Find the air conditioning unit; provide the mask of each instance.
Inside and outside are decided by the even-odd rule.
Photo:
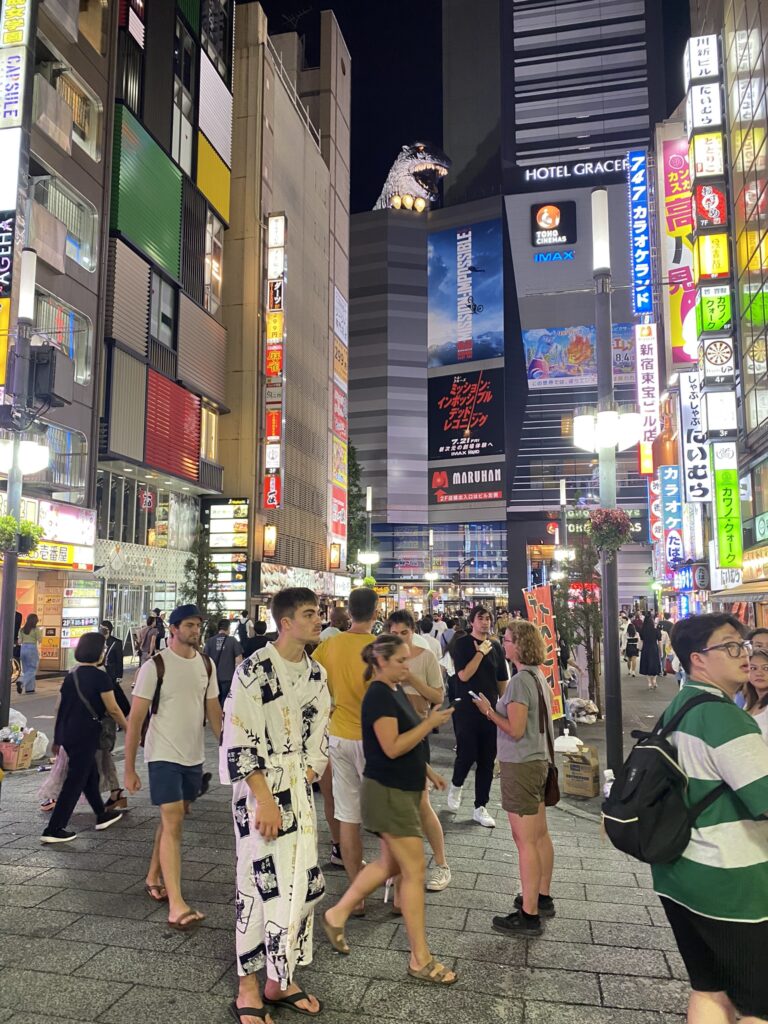
[[[74,361],[52,345],[33,345],[30,349],[30,389],[36,402],[46,402],[53,408],[72,404],[74,393]]]

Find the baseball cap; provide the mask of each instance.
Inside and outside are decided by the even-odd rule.
[[[204,616],[195,604],[185,604],[173,609],[169,617],[169,625],[175,626],[187,619],[193,618],[197,618],[203,621]]]

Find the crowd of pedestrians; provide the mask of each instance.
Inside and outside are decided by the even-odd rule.
[[[79,639],[76,666],[63,681],[54,737],[58,769],[43,807],[52,813],[41,839],[48,844],[72,842],[69,820],[80,797],[91,806],[99,831],[118,823],[141,784],[135,761],[141,744],[159,820],[146,879],[146,896],[167,906],[168,926],[184,932],[196,928],[206,916],[183,899],[181,863],[184,817],[211,780],[204,770],[204,729],[219,739],[219,781],[231,787],[237,867],[235,946],[239,986],[229,1011],[241,1024],[270,1024],[269,1007],[281,1006],[312,1017],[322,1012],[322,999],[300,985],[300,968],[312,962],[314,910],[325,893],[312,789],[319,787],[332,837],[331,862],[344,866],[349,888],[319,919],[327,940],[341,956],[354,955],[354,918],[366,915],[366,901],[383,886],[409,937],[408,975],[432,985],[452,986],[458,974],[433,956],[425,929],[425,891],[442,891],[452,882],[442,826],[430,803],[430,789],[447,790],[449,812],[459,815],[465,780],[475,768],[473,822],[487,829],[496,824],[487,810],[495,760],[499,765],[502,808],[508,817],[522,885],[508,913],[492,916],[494,931],[536,938],[555,912],[552,882],[554,855],[545,808],[558,800],[550,693],[542,668],[548,654],[540,631],[529,621],[505,615],[500,645],[490,610],[477,605],[466,619],[421,619],[400,608],[377,626],[377,597],[368,587],[352,591],[347,609],[335,610],[324,630],[316,594],[301,587],[276,593],[270,607],[276,628],[271,640],[244,612],[234,630],[225,619],[200,651],[203,616],[193,604],[175,609],[136,677],[130,705],[122,690],[123,650],[110,622]],[[640,623],[621,621],[621,644],[628,666],[647,650],[640,672],[654,682],[674,657],[683,683],[658,726],[669,720],[676,759],[687,779],[685,801],[692,810],[690,839],[681,857],[652,865],[653,880],[690,978],[689,1023],[768,1022],[768,988],[760,959],[768,914],[768,628],[749,633],[732,615],[690,615],[676,624],[646,615]],[[456,754],[450,785],[432,766],[429,736],[450,722],[455,730]],[[117,727],[126,731],[124,784],[121,788],[112,755]],[[363,831],[379,837],[379,854],[369,865],[363,859]],[[429,872],[425,839],[434,860]]]

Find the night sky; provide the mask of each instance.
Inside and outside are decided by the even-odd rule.
[[[352,110],[351,209],[353,213],[372,208],[401,145],[419,139],[442,143],[442,105],[441,0],[389,0],[385,3],[368,0],[261,0],[269,21],[270,34],[295,30],[304,35],[308,64],[319,64],[319,10],[333,9],[352,56]],[[668,112],[682,99],[682,53],[688,34],[688,3],[684,0],[664,0],[666,65],[680,71],[671,75],[668,84]]]

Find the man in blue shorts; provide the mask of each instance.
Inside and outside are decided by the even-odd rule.
[[[171,611],[169,619],[170,639],[168,647],[147,661],[140,669],[133,690],[133,698],[125,747],[125,788],[133,794],[142,787],[135,769],[135,760],[144,722],[151,711],[145,742],[145,761],[148,767],[151,802],[160,808],[161,817],[146,881],[146,893],[157,902],[169,901],[169,925],[181,931],[198,926],[204,915],[190,907],[181,895],[181,845],[183,820],[191,802],[200,795],[203,783],[204,727],[206,719],[218,742],[221,729],[221,712],[218,683],[212,664],[199,650],[203,616],[195,605],[184,605]]]

